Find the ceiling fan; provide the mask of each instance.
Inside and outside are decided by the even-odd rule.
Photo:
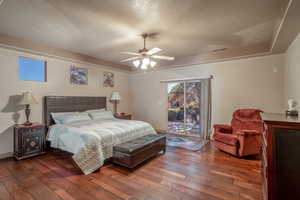
[[[159,52],[163,50],[157,47],[156,47],[149,50],[146,47],[146,39],[151,35],[147,34],[143,34],[142,36],[144,41],[144,45],[143,49],[140,49],[137,53],[131,52],[120,52],[123,54],[132,55],[135,57],[128,58],[121,61],[121,62],[125,62],[132,61],[133,65],[137,68],[139,68],[139,67],[144,70],[147,70],[149,66],[152,67],[154,67],[157,63],[158,62],[154,61],[156,59],[167,60],[169,61],[174,60],[174,57],[158,55],[155,55]]]

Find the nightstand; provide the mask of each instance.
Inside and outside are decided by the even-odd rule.
[[[46,126],[42,124],[32,124],[31,126],[17,125],[14,126],[14,155],[17,160],[19,160],[27,158],[38,155],[44,154],[45,152],[46,129]]]
[[[132,116],[131,114],[125,114],[123,115],[119,114],[115,114],[114,116],[119,119],[122,119],[131,120]]]

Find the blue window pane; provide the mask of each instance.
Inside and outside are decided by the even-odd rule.
[[[19,60],[19,76],[20,80],[28,80],[32,81],[45,82],[46,80],[46,68],[45,61],[36,60],[28,58],[20,57]]]

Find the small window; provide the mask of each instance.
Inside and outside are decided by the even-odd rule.
[[[20,80],[25,80],[42,82],[46,82],[46,62],[44,61],[32,59],[30,58],[20,57],[19,60],[19,76]]]

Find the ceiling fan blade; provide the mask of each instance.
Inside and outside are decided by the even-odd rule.
[[[151,49],[147,52],[148,55],[152,55],[157,53],[163,50],[161,49],[156,47]]]
[[[157,55],[154,55],[150,57],[152,57],[152,58],[164,60],[171,60],[169,61],[174,60],[174,57],[164,56]]]
[[[121,61],[121,62],[125,62],[135,60],[141,58],[139,57],[130,57],[132,58],[128,58]]]
[[[129,52],[121,52],[121,54],[134,55],[141,55],[139,53]]]

